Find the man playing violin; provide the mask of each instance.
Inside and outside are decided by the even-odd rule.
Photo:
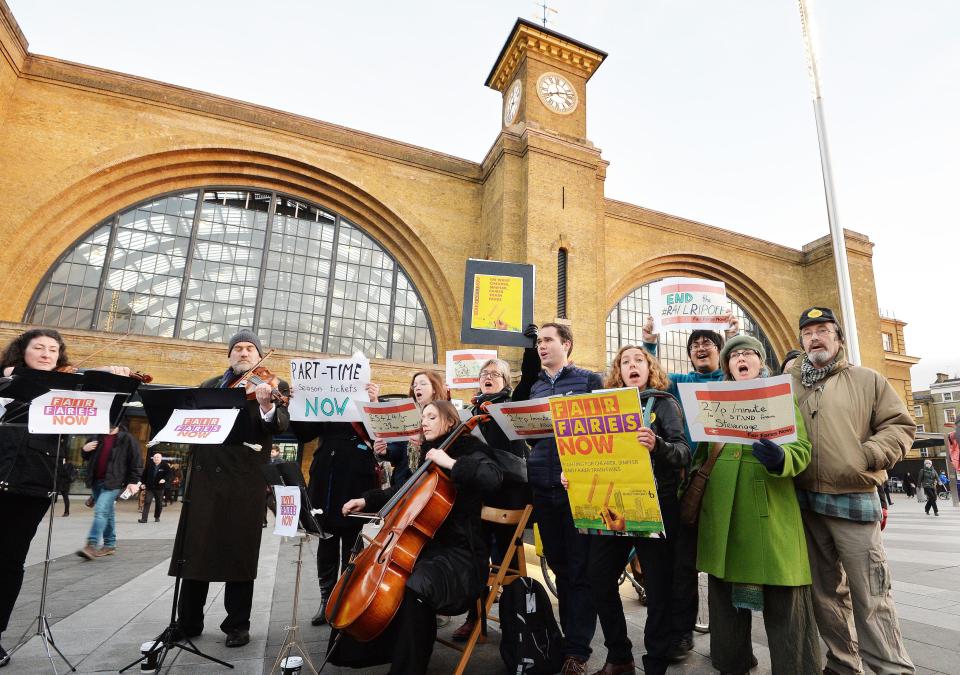
[[[250,436],[221,445],[191,445],[192,461],[189,494],[190,504],[187,529],[180,523],[176,540],[183,545],[182,585],[179,606],[179,627],[188,638],[198,635],[203,631],[203,611],[210,581],[225,581],[224,601],[227,617],[219,626],[226,635],[226,647],[239,647],[248,643],[254,584],[256,576],[266,496],[261,465],[268,463],[273,434],[285,431],[289,425],[289,414],[285,406],[277,402],[277,390],[283,395],[289,395],[288,383],[278,379],[275,384],[264,382],[248,387],[248,399],[237,420],[237,427],[245,423]],[[263,358],[263,349],[257,334],[245,329],[232,336],[228,345],[229,366],[223,374],[204,381],[200,386],[207,388],[236,387],[243,376],[253,370]],[[176,576],[178,561],[172,559],[169,574]]]

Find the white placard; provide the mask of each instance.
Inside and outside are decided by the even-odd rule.
[[[383,402],[372,402],[358,403],[357,407],[361,415],[363,423],[368,433],[373,440],[381,440],[389,442],[398,441],[404,441],[421,437],[421,416],[420,409],[412,398],[405,398]]]
[[[489,405],[486,409],[510,440],[527,440],[553,437],[554,433],[552,417],[548,398],[540,398],[525,401],[509,402]]]
[[[468,408],[459,408],[458,412],[461,422],[465,422],[473,417],[472,409]],[[486,441],[478,425],[471,430],[471,434],[480,440],[486,442]]]
[[[290,384],[293,393],[288,409],[292,421],[337,421],[348,422],[361,421],[361,415],[354,402],[361,403],[370,400],[365,387],[372,380],[369,359],[362,354],[356,353],[350,358],[313,360],[309,359],[292,359]]]
[[[720,331],[728,329],[730,324],[723,318],[730,310],[726,295],[724,282],[693,278],[679,277],[672,277],[650,284],[650,300],[651,314],[654,320],[654,332],[659,334],[665,330],[706,329]]]
[[[116,394],[112,392],[97,392],[52,390],[32,400],[29,408],[28,429],[30,434],[107,434],[110,430],[110,409]]]
[[[276,511],[274,535],[292,537],[297,535],[299,522],[299,517],[301,505],[300,500],[300,488],[296,486],[273,486],[276,502]]]
[[[151,441],[147,444],[151,446],[161,442],[197,444],[222,444],[232,429],[240,410],[235,408],[225,409],[185,410],[175,409],[167,423]]]
[[[452,389],[479,389],[479,371],[484,362],[497,356],[497,350],[477,350],[455,350],[446,352],[446,385]]]
[[[717,442],[749,444],[762,439],[769,439],[781,444],[797,440],[796,418],[791,376],[783,375],[774,377],[735,382],[680,383],[678,387],[685,415],[692,440],[696,442]]]

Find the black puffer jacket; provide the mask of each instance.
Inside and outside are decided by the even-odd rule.
[[[350,423],[336,422],[291,422],[291,429],[303,443],[319,438],[320,444],[314,453],[309,472],[308,495],[314,507],[322,509],[323,513],[319,518],[324,525],[343,526],[359,526],[363,521],[342,516],[342,505],[366,491],[377,488],[376,460],[371,449],[358,434]]]
[[[464,612],[479,595],[486,581],[489,552],[482,536],[480,514],[485,495],[499,488],[503,476],[498,465],[489,458],[487,445],[473,436],[465,435],[457,439],[446,452],[457,461],[450,471],[442,470],[453,482],[458,491],[452,510],[431,541],[427,542],[406,585],[438,611],[452,615]],[[394,486],[383,490],[372,490],[363,494],[367,511],[379,511],[397,491]],[[442,438],[424,444],[424,452],[443,443]]]
[[[667,392],[654,389],[640,391],[641,405],[645,406],[650,398],[654,398],[650,427],[657,436],[657,442],[651,453],[654,474],[661,503],[677,500],[677,489],[691,460],[691,452],[686,440],[682,410],[675,398]]]
[[[65,451],[68,436],[30,434],[25,426],[0,426],[0,493],[10,493],[41,497],[47,497],[50,491],[54,489],[54,475],[58,438],[62,439],[63,447],[61,454]],[[26,424],[28,405],[20,402],[12,402],[7,405],[4,419],[16,423]]]

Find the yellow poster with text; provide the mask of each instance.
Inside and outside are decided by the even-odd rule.
[[[637,389],[629,388],[600,393],[550,398],[550,406],[560,462],[569,484],[568,495],[576,528],[592,533],[648,535],[664,532],[649,451],[636,439],[636,432],[643,424],[643,414]]]
[[[474,281],[473,305],[471,315],[471,328],[495,330],[521,333],[523,329],[522,322],[523,281],[521,277],[475,274]]]

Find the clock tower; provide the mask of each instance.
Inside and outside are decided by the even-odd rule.
[[[502,94],[501,131],[483,163],[484,178],[481,233],[482,253],[476,257],[533,264],[536,268],[535,317],[536,322],[569,321],[574,332],[578,365],[600,370],[605,367],[606,280],[604,262],[604,181],[606,164],[599,151],[587,138],[587,83],[607,56],[605,52],[523,19],[517,19],[485,83]]]

